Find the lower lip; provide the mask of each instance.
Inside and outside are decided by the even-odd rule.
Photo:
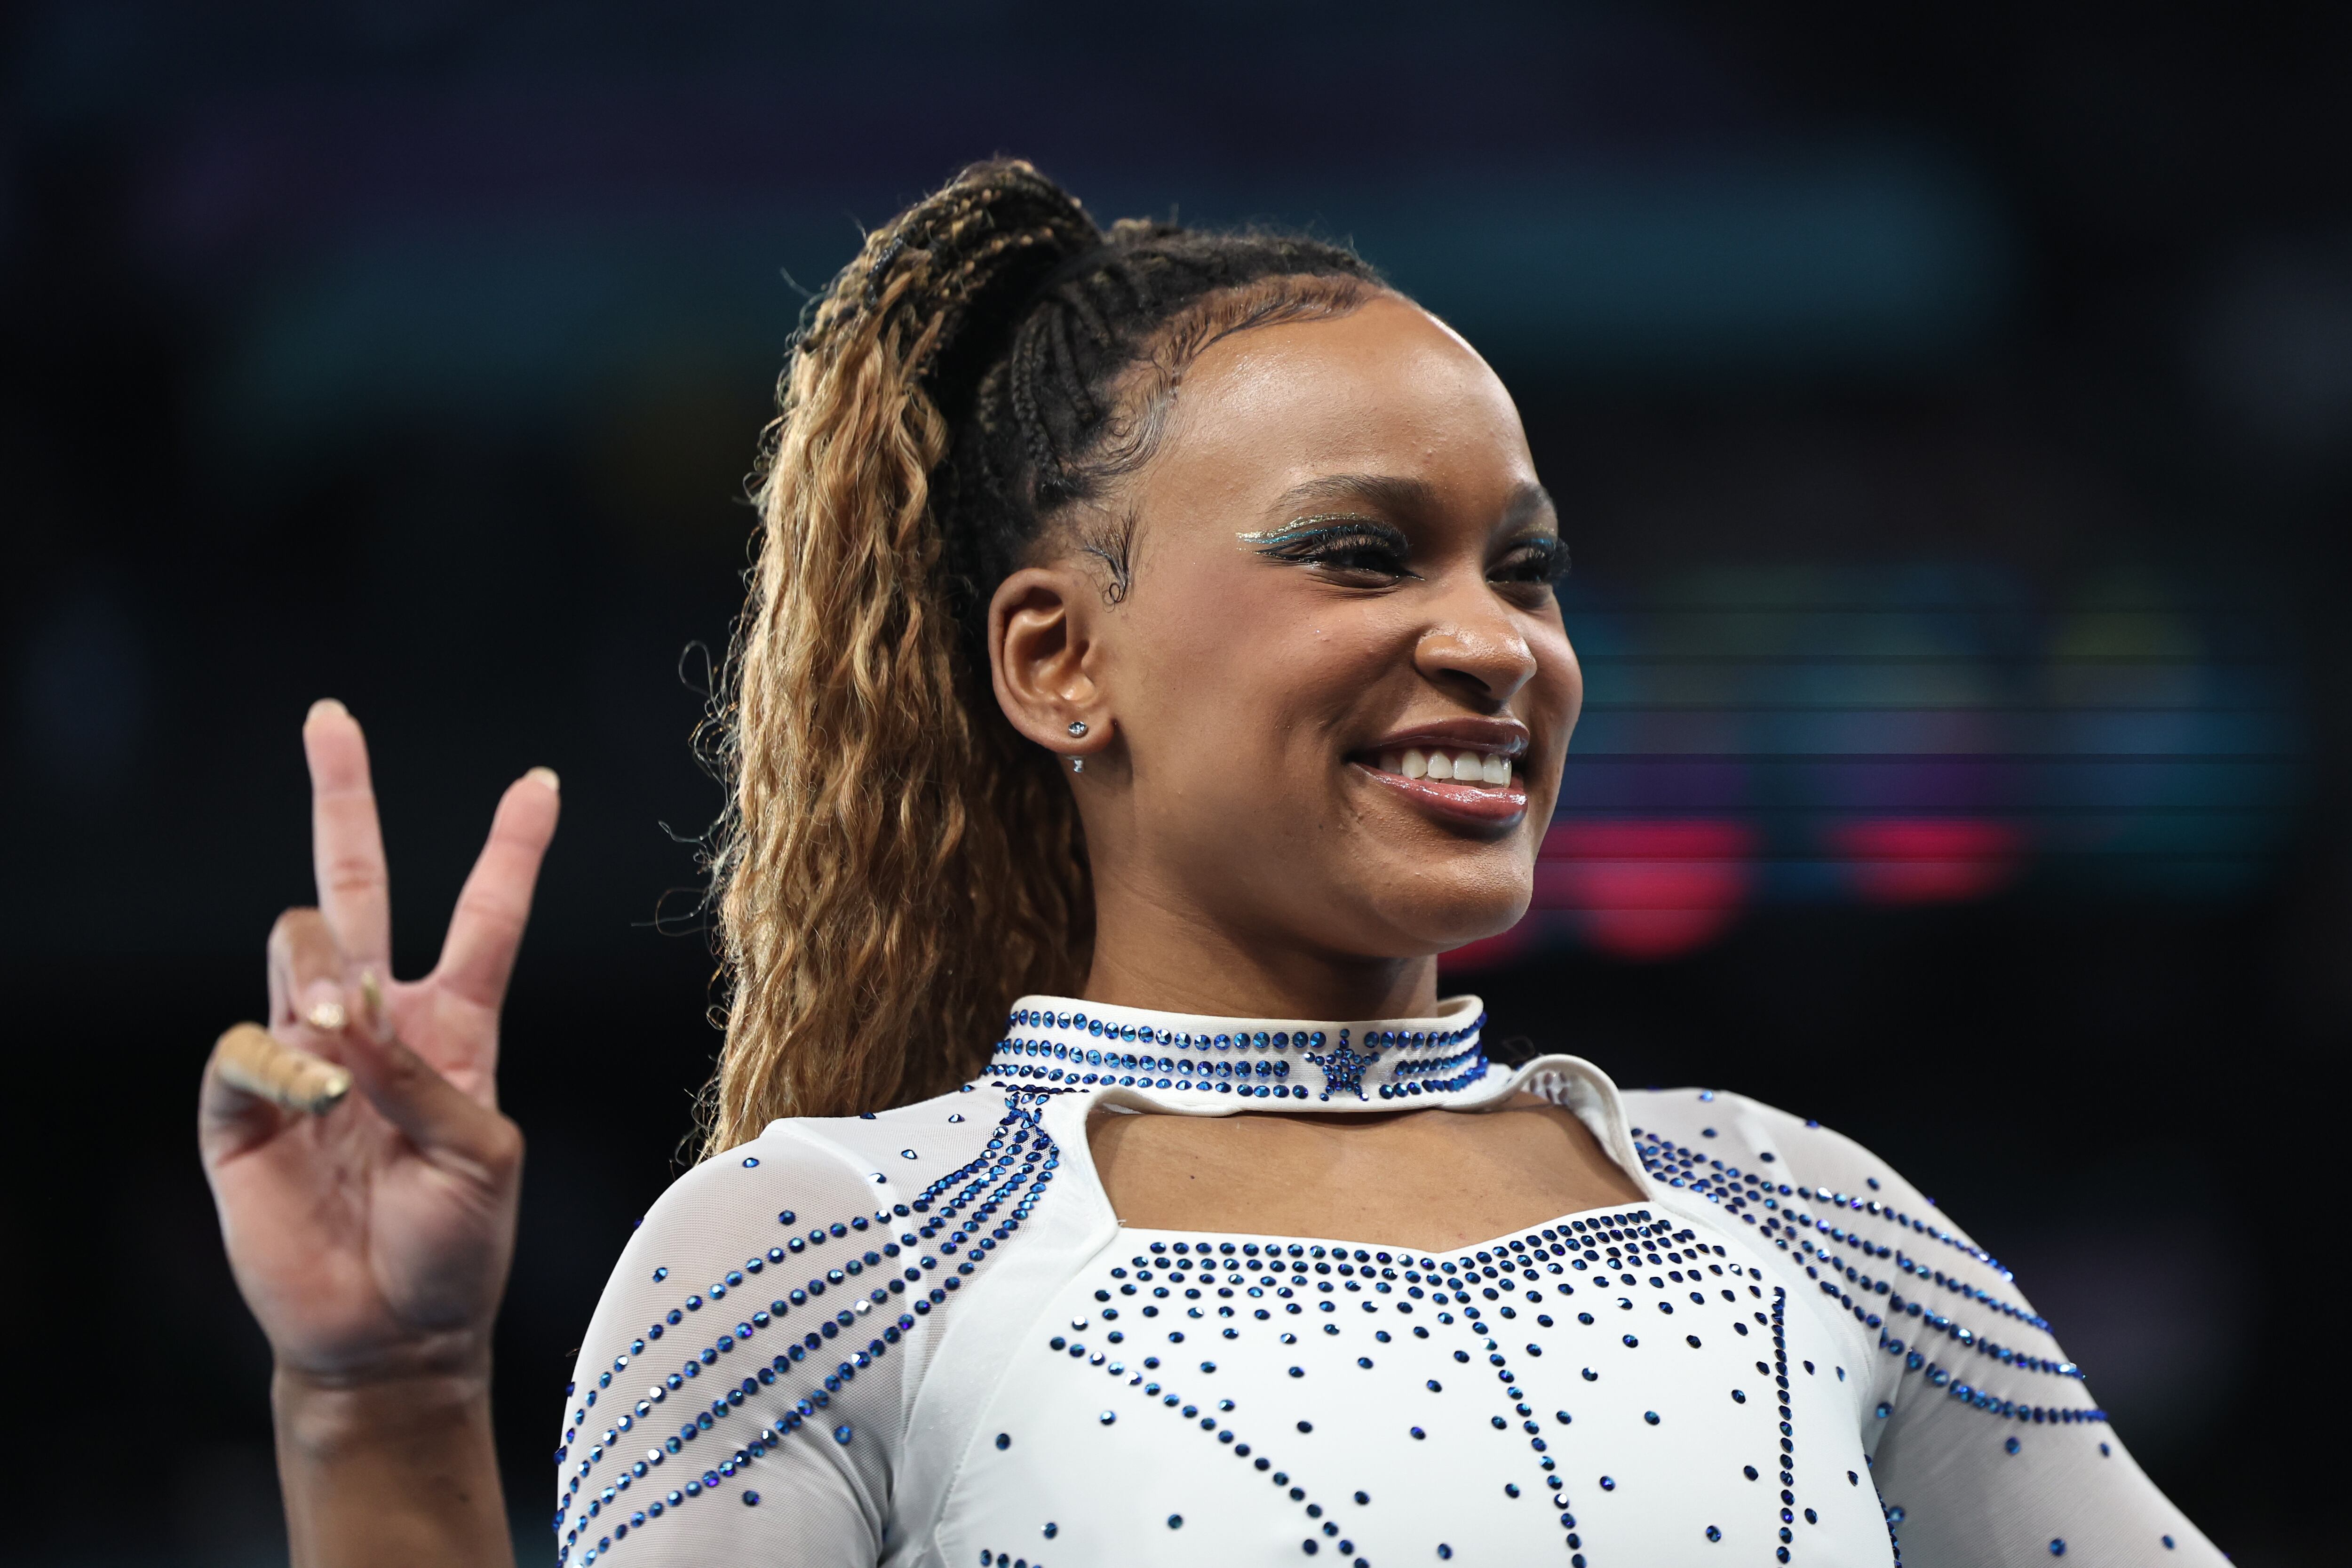
[[[1497,788],[1412,778],[1356,763],[1359,769],[1377,784],[1395,793],[1417,808],[1442,820],[1482,826],[1507,826],[1523,818],[1528,805],[1525,787],[1517,782]]]

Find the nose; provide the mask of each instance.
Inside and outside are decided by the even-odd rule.
[[[1417,638],[1414,652],[1416,666],[1433,683],[1462,692],[1482,706],[1501,707],[1538,673],[1537,657],[1517,618],[1489,593],[1475,595],[1476,603],[1452,603]]]

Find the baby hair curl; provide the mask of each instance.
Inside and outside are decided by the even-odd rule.
[[[1023,162],[977,163],[875,233],[812,307],[782,381],[758,475],[761,544],[704,742],[730,788],[709,861],[726,980],[725,1043],[702,1105],[706,1155],[745,1142],[779,1116],[854,1114],[950,1089],[978,1072],[1019,994],[1076,992],[1090,962],[1094,918],[1085,843],[1071,793],[1046,753],[1015,732],[992,698],[984,639],[988,600],[1006,574],[1060,548],[1098,558],[1123,594],[1131,522],[1106,520],[1117,482],[1150,458],[1186,364],[1216,339],[1258,325],[1344,314],[1382,289],[1370,268],[1345,249],[1290,235],[1198,233],[1133,220],[1102,231],[1071,195]]]

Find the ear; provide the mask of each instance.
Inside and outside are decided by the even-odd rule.
[[[1111,724],[1104,694],[1095,679],[1101,655],[1095,621],[1099,595],[1078,570],[1066,565],[1023,568],[998,586],[990,606],[988,635],[992,683],[999,704],[1014,727],[1031,741],[1065,758],[1097,754],[1110,740]],[[1086,726],[1082,735],[1070,732],[1073,723]]]

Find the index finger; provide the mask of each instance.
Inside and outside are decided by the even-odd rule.
[[[347,962],[389,973],[390,952],[388,875],[364,738],[358,723],[339,700],[325,698],[312,706],[303,726],[303,740],[312,784],[313,858],[319,904]]]

